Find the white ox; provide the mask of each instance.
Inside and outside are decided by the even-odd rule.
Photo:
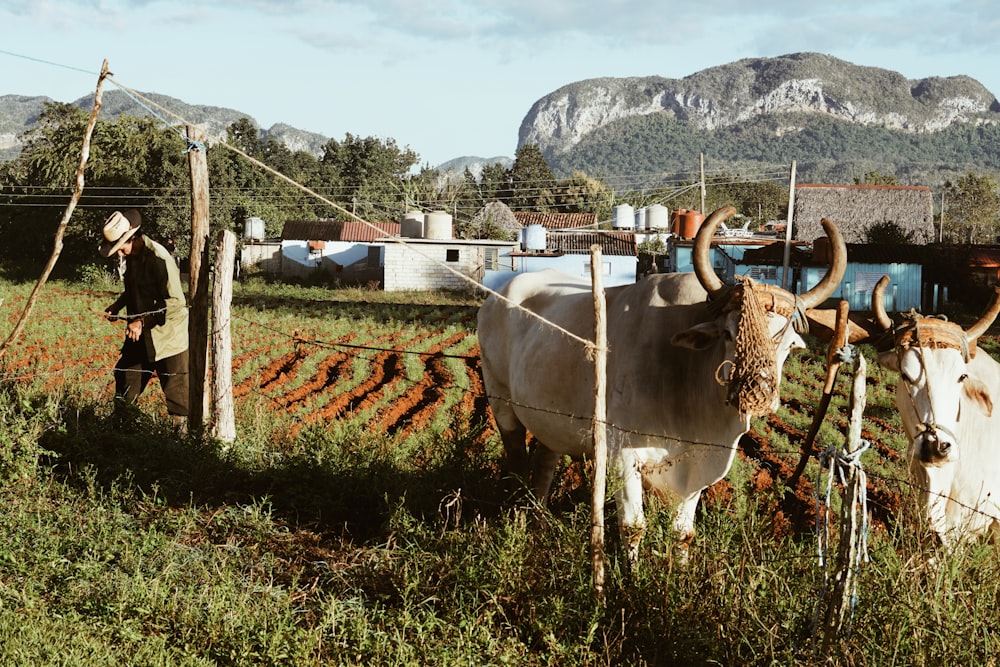
[[[699,230],[694,247],[695,273],[648,275],[635,284],[607,289],[607,409],[609,466],[623,535],[627,539],[629,556],[635,558],[644,527],[643,487],[680,503],[673,523],[684,548],[694,536],[694,514],[702,491],[728,474],[740,437],[748,430],[751,416],[776,410],[781,368],[791,349],[805,346],[792,326],[793,314],[816,306],[832,294],[844,274],[847,252],[840,231],[826,219],[822,222],[834,250],[830,269],[817,286],[799,297],[779,288],[745,282],[735,287],[725,287],[712,269],[708,250],[717,225],[736,211],[729,206],[712,214]],[[504,300],[491,295],[479,311],[478,332],[485,385],[506,452],[508,471],[531,485],[536,497],[545,502],[558,459],[563,455],[579,457],[592,452],[594,365],[587,358],[582,344],[519,308],[526,309],[588,341],[594,338],[594,312],[590,281],[548,270],[514,277],[502,292]],[[744,292],[756,295],[758,333],[747,315],[740,335],[741,299]],[[756,337],[763,364],[752,365],[735,352],[740,342]],[[530,456],[526,446],[526,430],[539,440],[533,474],[529,479]],[[756,390],[766,397],[753,408],[743,400]]]
[[[983,316],[968,329],[939,318],[922,316],[911,311],[897,327],[885,311],[883,295],[890,278],[884,276],[873,291],[873,312],[880,329],[892,333],[889,345],[878,355],[880,365],[900,373],[896,394],[896,404],[909,440],[907,459],[911,479],[920,492],[921,507],[930,528],[947,548],[965,539],[988,533],[1000,534],[1000,418],[994,408],[992,396],[1000,396],[1000,364],[984,352],[977,353],[977,340],[985,333],[1000,311],[1000,287]]]

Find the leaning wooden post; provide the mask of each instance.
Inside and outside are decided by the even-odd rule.
[[[60,257],[63,246],[63,238],[70,219],[83,192],[85,183],[84,172],[89,159],[91,140],[102,104],[104,80],[111,74],[108,70],[108,62],[104,59],[97,84],[91,114],[83,136],[80,159],[75,176],[75,187],[69,203],[65,209],[60,223],[56,231],[51,255],[27,301],[26,305],[14,328],[5,341],[0,346],[0,358],[4,355],[9,346],[16,340],[24,328],[42,289]]]
[[[799,462],[794,472],[786,483],[793,493],[799,478],[803,473],[809,458],[813,453],[813,446],[829,406],[835,385],[835,381],[841,365],[841,352],[848,342],[849,338],[849,305],[847,301],[840,300],[837,307],[835,328],[833,337],[830,341],[827,356],[827,372],[824,388],[809,431],[803,444]]]
[[[599,601],[604,602],[605,566],[604,537],[604,506],[606,491],[607,461],[606,386],[607,336],[605,295],[602,283],[602,270],[603,266],[601,246],[596,244],[591,246],[591,272],[595,319],[593,357],[595,372],[592,429],[594,445],[594,474],[592,504],[592,523],[591,544],[594,588]]]
[[[208,257],[209,211],[209,183],[204,129],[196,125],[187,125],[189,163],[191,180],[191,203],[192,225],[189,285],[190,314],[189,321],[189,421],[194,428],[203,426],[207,401],[208,301],[209,267]]]
[[[212,404],[214,408],[212,418],[212,432],[215,437],[227,443],[233,442],[236,437],[232,380],[231,307],[233,279],[235,264],[236,236],[229,230],[220,230],[215,253],[215,265],[213,289],[212,316],[213,323],[212,332]]]

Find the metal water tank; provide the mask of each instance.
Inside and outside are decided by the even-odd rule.
[[[407,238],[422,238],[424,233],[424,227],[425,217],[423,212],[418,210],[406,212],[403,216],[400,223],[400,236]]]
[[[646,208],[646,221],[647,229],[669,229],[670,225],[669,218],[669,212],[666,206],[659,204],[652,204]]]
[[[249,217],[244,219],[244,239],[249,240],[263,240],[265,232],[265,224],[262,218],[256,217]]]
[[[690,210],[686,210],[680,217],[680,237],[687,239],[693,239],[697,234],[706,217],[700,211]]]
[[[619,204],[614,207],[613,212],[613,218],[612,227],[618,229],[630,229],[634,228],[635,222],[635,215],[633,206],[629,204]]]
[[[547,241],[547,235],[545,227],[540,224],[530,224],[525,227],[524,247],[528,252],[541,252],[546,249]]]
[[[430,212],[425,215],[424,224],[424,238],[438,240],[449,240],[453,238],[452,223],[452,215],[444,211],[440,210]]]

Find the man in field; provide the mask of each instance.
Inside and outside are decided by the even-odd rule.
[[[135,403],[155,371],[163,390],[173,427],[186,434],[188,408],[188,313],[177,264],[169,252],[160,244],[144,236],[139,229],[141,218],[139,211],[131,209],[123,213],[115,211],[104,224],[99,252],[107,258],[117,255],[125,264],[124,293],[104,311],[109,321],[124,319],[127,323],[121,355],[114,369],[116,410]],[[127,310],[124,318],[116,315],[123,307]]]

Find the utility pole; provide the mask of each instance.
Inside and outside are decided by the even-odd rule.
[[[796,177],[796,162],[794,159],[791,164],[789,187],[789,196],[785,235],[785,243],[783,255],[783,263],[782,288],[791,292],[790,283],[791,283],[789,274],[790,250],[794,204],[795,185]]]

